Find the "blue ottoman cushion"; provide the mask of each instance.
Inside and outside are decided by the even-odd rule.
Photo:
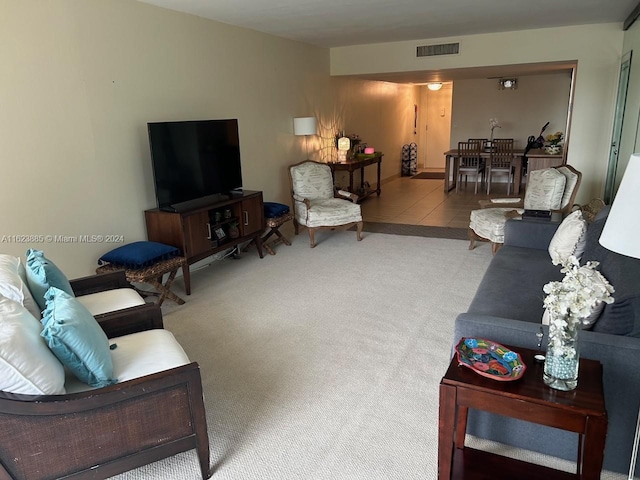
[[[147,267],[164,260],[170,259],[180,254],[179,249],[175,247],[156,242],[146,241],[139,241],[133,243],[127,244],[110,251],[103,255],[98,261],[98,264],[109,263],[125,267],[131,269],[139,269]]]
[[[265,218],[272,218],[279,217],[289,212],[290,210],[289,206],[283,204],[272,202],[264,202],[264,212]]]

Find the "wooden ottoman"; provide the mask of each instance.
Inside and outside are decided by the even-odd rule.
[[[278,243],[280,241],[286,245],[290,246],[291,244],[289,240],[278,230],[285,223],[293,219],[293,215],[290,211],[277,217],[265,217],[265,223],[269,230],[262,238],[262,244],[265,250],[271,255],[275,255],[276,253],[271,247]],[[273,234],[276,234],[278,238],[276,239],[269,246],[266,242]],[[255,244],[255,240],[250,241],[242,250],[246,252],[250,246]]]
[[[182,257],[173,257],[173,258],[160,261],[150,266],[138,269],[129,269],[125,267],[114,264],[108,263],[97,268],[96,273],[106,273],[120,270],[124,270],[128,282],[133,282],[150,284],[157,289],[159,296],[157,303],[158,306],[162,305],[163,301],[168,298],[181,305],[186,302],[170,290],[171,285],[176,275],[179,268],[187,268],[186,258]],[[141,295],[156,295],[156,293],[136,289]],[[169,273],[166,283],[162,284],[163,275]],[[190,289],[185,280],[185,288],[188,292]]]

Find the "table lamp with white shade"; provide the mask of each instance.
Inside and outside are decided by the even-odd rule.
[[[614,252],[634,258],[640,258],[640,215],[638,215],[638,206],[640,202],[640,154],[632,154],[612,205],[599,241],[602,246]],[[633,480],[640,441],[640,410],[639,410],[633,446],[628,480]]]
[[[308,139],[309,135],[317,135],[317,126],[315,117],[299,117],[294,119],[294,135],[299,136],[305,136],[305,142],[307,155],[307,159],[309,159]]]

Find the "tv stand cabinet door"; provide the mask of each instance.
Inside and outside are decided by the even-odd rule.
[[[265,230],[264,219],[264,210],[262,194],[259,195],[243,199],[241,206],[241,214],[240,223],[242,227],[242,236],[248,236],[256,233],[260,234]]]
[[[200,212],[194,214],[183,216],[184,235],[186,252],[186,257],[190,258],[209,251],[212,249],[211,236],[208,212]]]

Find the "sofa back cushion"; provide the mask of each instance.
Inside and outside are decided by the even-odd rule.
[[[613,252],[600,245],[599,239],[605,224],[609,209],[605,207],[596,217],[587,229],[585,250],[582,256],[582,265],[588,261],[597,261],[601,263],[598,268],[615,289],[613,296],[615,300],[614,303],[606,305],[601,316],[595,324],[592,330],[596,332],[640,337],[640,259],[636,259]]]

